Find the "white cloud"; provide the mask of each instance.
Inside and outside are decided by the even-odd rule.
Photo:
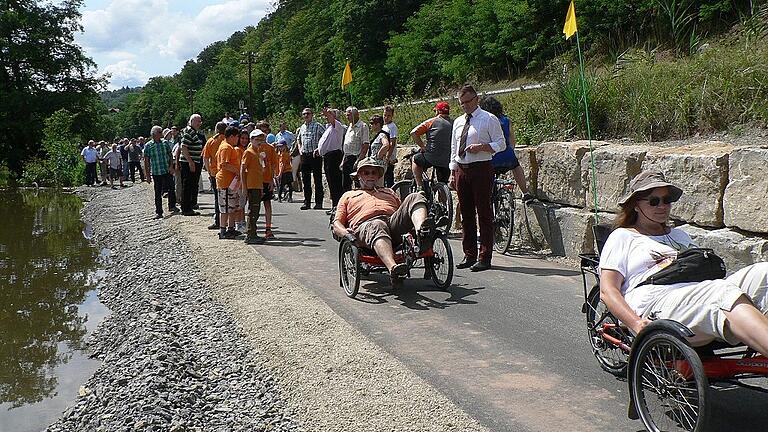
[[[144,85],[149,77],[174,73],[180,71],[185,61],[196,57],[201,50],[215,41],[227,39],[231,34],[248,26],[255,26],[270,8],[270,0],[105,0],[98,2],[86,0],[86,8],[83,12],[83,32],[77,35],[77,41],[100,66],[101,73],[111,73],[110,88]]]
[[[122,60],[114,64],[111,64],[103,68],[103,72],[111,75],[109,87],[111,89],[117,89],[125,86],[132,87],[140,86],[145,84],[149,78],[149,74],[139,68],[135,63],[130,60]]]

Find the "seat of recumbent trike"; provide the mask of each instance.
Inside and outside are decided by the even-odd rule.
[[[384,266],[384,263],[375,251],[362,244],[357,238],[354,243],[358,250],[358,254],[360,262],[374,267]],[[405,242],[402,241],[393,246],[393,250],[396,263],[400,264],[405,262],[404,246]],[[434,253],[431,247],[423,253],[415,255],[417,259],[430,257],[434,256]],[[340,241],[351,241],[351,239],[340,238],[342,239],[336,239]],[[415,238],[415,232],[412,230],[409,234]]]

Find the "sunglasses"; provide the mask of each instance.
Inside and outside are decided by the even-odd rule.
[[[644,199],[640,199],[643,201],[648,201],[649,205],[653,207],[657,207],[662,201],[665,204],[670,204],[676,201],[670,196],[659,197],[657,196],[652,196],[652,197]]]

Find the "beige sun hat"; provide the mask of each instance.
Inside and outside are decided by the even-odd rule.
[[[374,167],[378,169],[380,173],[378,177],[383,177],[386,171],[386,168],[383,161],[370,156],[361,160],[357,165],[357,170],[350,175],[357,176],[360,168],[368,166],[369,167]]]
[[[671,197],[673,201],[677,201],[683,193],[682,189],[666,181],[664,174],[656,170],[645,170],[634,177],[629,184],[629,189],[627,193],[619,199],[618,204],[622,205],[629,201],[633,195],[639,192],[646,191],[656,188],[663,187],[669,187]]]

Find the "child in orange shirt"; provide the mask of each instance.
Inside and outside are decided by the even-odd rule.
[[[239,209],[239,191],[240,187],[233,184],[239,181],[240,167],[240,160],[237,152],[233,149],[233,144],[236,145],[239,131],[236,127],[228,126],[225,132],[225,138],[220,145],[216,153],[216,158],[218,167],[218,171],[216,175],[216,186],[218,189],[218,202],[220,217],[220,228],[219,239],[234,239],[238,235],[235,229],[236,213]]]
[[[245,206],[248,196],[241,193],[239,207],[235,214],[236,230],[241,231],[245,231]],[[249,135],[247,131],[243,130],[239,132],[237,144],[234,148],[238,156],[238,160],[242,160],[245,149],[248,147],[249,141]]]
[[[279,180],[278,195],[278,201],[282,202],[284,195],[284,189],[287,189],[287,198],[288,202],[292,202],[293,183],[292,164],[292,158],[285,139],[280,138],[277,145],[278,163],[278,176]]]
[[[272,231],[272,207],[271,202],[274,197],[274,177],[278,170],[278,161],[277,154],[274,147],[267,143],[265,138],[263,142],[260,140],[256,147],[256,152],[259,156],[263,170],[263,187],[262,202],[264,203],[265,215],[265,223],[266,225],[264,239],[274,239],[275,237]]]
[[[264,238],[257,235],[257,221],[259,217],[264,185],[263,168],[261,163],[261,159],[257,151],[259,145],[266,142],[266,136],[262,130],[258,129],[254,129],[249,135],[251,144],[243,153],[241,168],[241,181],[244,195],[248,196],[249,210],[247,229],[246,244],[260,244],[264,243]]]

